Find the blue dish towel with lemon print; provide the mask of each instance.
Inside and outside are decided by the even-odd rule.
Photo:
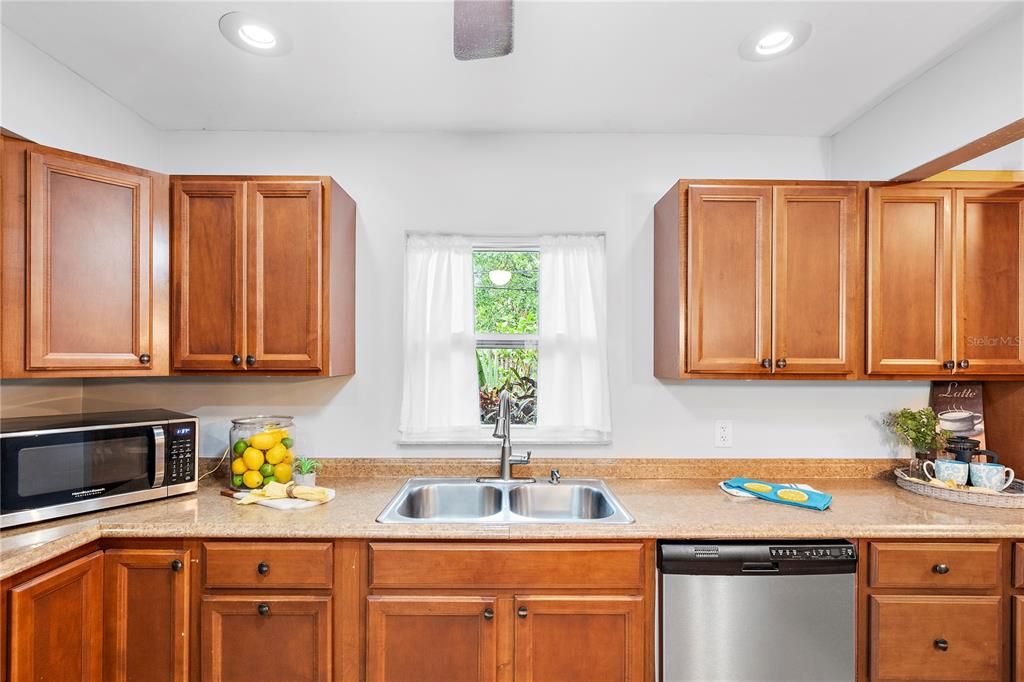
[[[822,511],[831,506],[832,496],[828,494],[809,490],[804,490],[790,486],[745,478],[736,477],[722,483],[726,487],[742,490],[761,499],[783,504]]]

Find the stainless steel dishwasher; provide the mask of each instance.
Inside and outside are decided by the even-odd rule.
[[[659,647],[660,679],[666,682],[811,682],[842,682],[855,680],[855,597],[856,547],[846,541],[762,542],[663,542],[659,544]]]

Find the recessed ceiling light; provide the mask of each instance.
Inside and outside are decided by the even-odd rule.
[[[245,51],[263,56],[280,56],[287,53],[291,50],[291,43],[286,34],[274,27],[268,22],[242,12],[230,12],[220,17],[219,26],[222,35],[233,45]]]
[[[811,32],[810,24],[800,21],[780,22],[753,32],[742,41],[739,47],[740,56],[749,61],[762,61],[779,57],[792,53],[806,42]]]

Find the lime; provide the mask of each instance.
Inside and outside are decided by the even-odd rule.
[[[244,452],[248,445],[244,439],[239,439],[234,443],[233,448],[234,453],[240,455]]]
[[[274,466],[269,463],[265,463],[259,467],[259,473],[265,477],[274,475]]]
[[[237,474],[232,476],[231,483],[233,487],[241,487],[243,484],[243,476]]]
[[[265,485],[272,482],[276,482],[276,478],[272,475],[263,478],[263,485]]]
[[[280,442],[286,448],[292,448],[294,444],[294,440],[290,437],[283,437]]]

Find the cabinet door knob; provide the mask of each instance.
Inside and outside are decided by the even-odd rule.
[[[947,370],[951,370],[955,369],[956,365],[956,364],[953,360],[949,360],[943,363],[943,369]]]
[[[260,616],[265,616],[269,615],[270,611],[270,606],[265,603],[261,603],[257,606],[257,610]]]
[[[487,620],[492,620],[494,617],[494,612],[492,608],[486,608],[483,612],[483,617]]]
[[[251,367],[255,365],[256,364],[256,360],[255,356],[251,355],[247,355],[245,360],[247,365]]]
[[[949,573],[950,569],[948,565],[944,564],[938,564],[932,567],[933,572],[940,575],[944,575]]]
[[[772,362],[770,358],[762,359],[761,366],[766,369],[771,369],[772,365]]]
[[[183,564],[181,560],[175,559],[170,563],[170,567],[173,572],[181,572],[183,569]]]
[[[234,354],[231,359],[231,363],[236,366],[240,365],[242,361],[242,359],[240,355]]]
[[[140,364],[149,364],[151,360],[151,356],[146,353],[144,353],[139,356],[139,360]]]
[[[937,650],[945,652],[949,650],[949,644],[947,640],[939,638],[934,641],[934,646]]]
[[[260,562],[257,567],[257,571],[259,574],[264,576],[268,574],[270,570],[270,565],[264,562]]]
[[[786,368],[788,363],[786,359],[782,358],[783,359],[779,359],[776,363],[776,367],[779,369],[784,369]]]
[[[967,359],[962,359],[959,363],[959,367],[962,369],[969,369],[970,367],[970,361]]]
[[[526,606],[521,606],[517,609],[517,613],[518,617],[522,618],[526,618],[528,614],[528,610]]]

